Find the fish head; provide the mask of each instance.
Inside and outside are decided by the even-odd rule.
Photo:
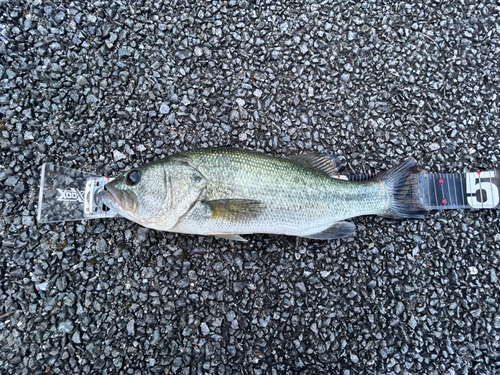
[[[180,218],[188,212],[203,195],[205,190],[206,180],[196,169],[191,167],[184,159],[171,159],[161,160],[147,164],[142,167],[132,169],[105,185],[104,190],[99,193],[98,200],[124,217],[146,227],[161,230],[168,230],[175,226]]]
[[[165,183],[165,178],[163,169],[157,166],[146,167],[132,169],[106,184],[103,191],[99,193],[98,199],[104,204],[122,216],[147,227],[150,223],[163,219],[165,208],[165,199],[168,195],[167,187]]]

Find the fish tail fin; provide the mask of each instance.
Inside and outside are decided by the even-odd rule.
[[[417,166],[415,159],[408,159],[408,160],[388,171],[378,176],[388,191],[392,192],[390,207],[380,216],[396,219],[423,219],[428,210],[423,205],[420,196],[419,191],[420,175],[421,171]]]

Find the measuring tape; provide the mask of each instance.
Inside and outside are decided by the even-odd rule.
[[[468,209],[500,209],[500,171],[496,171],[457,173],[429,173],[421,172],[419,175],[419,194],[422,204],[426,209],[431,210]],[[359,175],[335,176],[337,178],[352,181],[361,181],[373,178],[373,176],[362,174]]]
[[[499,208],[500,175],[499,171],[480,172],[451,174],[422,174],[420,181],[420,191],[422,202],[425,205],[431,210],[456,209],[490,209]]]
[[[447,174],[440,173],[432,174],[419,172],[419,194],[422,205],[428,210],[471,209],[489,209],[500,208],[500,171]],[[105,218],[116,217],[116,213],[108,209],[104,209],[102,204],[94,203],[94,197],[110,179],[103,177],[88,179],[86,184],[84,214],[85,218]],[[351,181],[367,180],[373,177],[368,175],[352,175],[340,176],[335,177]],[[407,195],[414,194],[410,190]]]
[[[42,168],[37,220],[41,223],[59,222],[63,221],[117,217],[117,213],[96,201],[95,197],[111,179],[104,177],[97,177],[85,172],[50,164],[44,164]],[[406,195],[413,198],[418,194],[421,204],[428,210],[471,209],[500,209],[500,171],[488,171],[486,172],[454,173],[419,173],[419,191],[415,192],[410,188]],[[362,181],[370,179],[375,176],[363,174],[356,175],[338,175],[333,177],[350,181]]]

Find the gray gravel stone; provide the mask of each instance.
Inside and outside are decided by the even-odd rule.
[[[88,80],[83,76],[81,75],[77,77],[76,80],[77,85],[81,86],[85,86],[89,84]]]
[[[117,161],[122,160],[127,158],[127,156],[121,152],[117,150],[114,150],[113,153],[113,157],[115,161]]]
[[[104,239],[100,239],[97,243],[96,250],[101,253],[105,253],[108,247],[108,246],[105,240]]]
[[[500,328],[500,316],[496,316],[494,320],[494,326],[497,330],[498,329]]]
[[[10,176],[4,181],[4,185],[7,186],[14,186],[17,182],[19,179],[19,177],[17,176]]]
[[[176,57],[182,60],[187,59],[192,55],[191,51],[187,50],[180,50],[175,53],[175,55]]]
[[[30,216],[23,216],[22,219],[22,224],[25,225],[30,226],[34,226],[35,222],[34,217]]]
[[[71,339],[74,343],[79,344],[81,343],[81,339],[80,334],[79,332],[75,332],[72,337]]]
[[[203,55],[203,49],[198,46],[195,46],[194,50],[194,54],[199,57]]]
[[[160,107],[160,113],[163,114],[168,114],[170,112],[170,108],[166,103],[162,103]]]
[[[258,89],[256,89],[253,93],[254,96],[258,98],[261,98],[263,93],[262,90]]]
[[[404,312],[405,308],[404,304],[400,301],[399,301],[396,306],[396,315],[400,315]]]
[[[429,150],[431,151],[435,151],[439,149],[440,149],[440,145],[437,143],[435,142],[429,145]]]
[[[131,52],[130,52],[129,48],[125,47],[122,47],[118,49],[118,56],[121,60],[121,58],[126,58],[131,56]]]
[[[29,131],[26,131],[24,134],[24,139],[25,141],[29,141],[34,140],[34,137],[33,132]]]
[[[490,272],[490,279],[491,283],[497,283],[498,281],[498,279],[495,269],[491,269]]]
[[[357,364],[359,362],[359,358],[356,354],[352,353],[350,355],[350,359],[353,364]]]
[[[208,326],[205,322],[202,322],[200,326],[202,334],[206,336],[207,335],[210,333],[210,330]]]
[[[145,228],[138,228],[137,233],[137,241],[140,243],[142,243],[146,241],[148,237],[149,229]]]
[[[413,315],[412,315],[409,320],[408,323],[409,326],[413,329],[415,329],[418,323]]]
[[[98,98],[95,95],[92,94],[88,95],[88,96],[86,100],[87,104],[93,104],[98,102]]]
[[[132,319],[130,320],[129,320],[126,327],[128,335],[133,336],[134,336],[135,332],[135,321],[136,320]]]
[[[57,329],[60,332],[65,333],[69,333],[73,330],[74,326],[73,322],[69,320],[64,320],[66,321],[59,322]]]
[[[25,190],[25,186],[23,182],[18,182],[15,187],[14,186],[13,192],[17,194],[22,194]]]
[[[44,282],[39,283],[35,285],[36,289],[40,291],[46,291],[49,285],[48,281],[44,281]]]
[[[5,180],[11,176],[12,176],[13,172],[12,169],[8,168],[6,170],[0,173],[0,180]],[[8,185],[11,186],[13,185]]]
[[[33,23],[31,19],[25,19],[23,23],[24,29],[24,31],[29,31],[32,27],[33,29]]]
[[[54,16],[54,20],[59,24],[63,22],[65,18],[65,13],[61,11],[59,12]]]

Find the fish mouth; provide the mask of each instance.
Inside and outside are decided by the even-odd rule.
[[[134,212],[136,208],[136,197],[134,193],[130,191],[117,189],[107,184],[101,192],[99,192],[97,198],[104,204],[115,210],[119,211]]]

